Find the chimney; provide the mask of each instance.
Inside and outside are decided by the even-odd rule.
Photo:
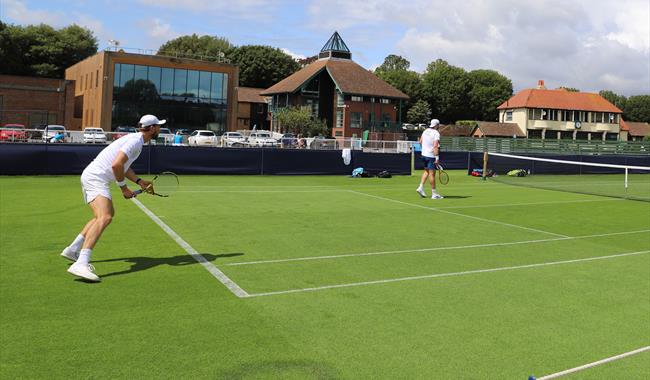
[[[545,85],[544,84],[544,80],[538,80],[537,89],[546,89]]]

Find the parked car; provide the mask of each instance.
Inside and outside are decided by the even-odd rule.
[[[402,129],[405,130],[415,130],[417,129],[416,125],[408,123],[403,123],[402,125]]]
[[[135,127],[129,126],[118,126],[115,130],[113,135],[113,139],[115,140],[126,135],[130,133],[136,133],[137,131]]]
[[[309,145],[310,150],[311,149],[336,149],[336,140],[331,138],[327,138],[323,136],[315,136]]]
[[[297,147],[298,143],[298,140],[296,135],[291,133],[286,133],[281,137],[280,141],[281,147],[286,148],[293,148]]]
[[[107,144],[107,137],[103,129],[99,128],[90,127],[83,130],[83,143],[94,143]]]
[[[163,144],[166,145],[172,145],[174,141],[174,136],[169,128],[164,127],[160,127],[160,132],[157,139],[157,143]]]
[[[190,129],[178,129],[176,130],[177,134],[179,131],[181,135],[188,136],[194,131]]]
[[[32,125],[28,134],[28,139],[34,142],[38,142],[42,140],[43,132],[47,126],[46,124],[34,124],[36,125]]]
[[[216,146],[217,144],[218,138],[214,132],[209,130],[195,130],[190,136],[187,143],[191,146]]]
[[[248,138],[248,144],[253,147],[257,146],[258,147],[264,147],[275,146],[279,143],[276,139],[272,138],[270,132],[266,131],[253,131]]]
[[[64,126],[60,125],[48,125],[44,128],[42,138],[43,142],[65,142],[66,130]],[[60,138],[62,133],[64,137]]]
[[[225,132],[221,137],[221,145],[227,147],[242,147],[247,145],[246,139],[241,133],[237,132]]]
[[[25,128],[23,124],[5,124],[0,131],[0,141],[17,142],[27,142],[27,134]]]

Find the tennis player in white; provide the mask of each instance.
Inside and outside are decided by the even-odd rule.
[[[440,133],[437,129],[440,124],[439,119],[432,119],[430,125],[422,134],[419,140],[421,147],[421,153],[424,166],[424,171],[421,177],[421,181],[416,191],[420,196],[424,198],[427,196],[424,190],[424,185],[428,177],[431,185],[432,193],[431,199],[440,199],[444,198],[436,192],[436,187],[435,175],[436,171],[436,166],[439,162]]]
[[[160,125],[164,124],[167,120],[160,120],[154,115],[145,115],[140,120],[138,133],[128,134],[116,140],[101,151],[97,157],[86,167],[81,176],[82,190],[85,202],[91,207],[94,216],[85,226],[81,232],[70,245],[62,251],[61,256],[75,262],[69,267],[68,272],[75,276],[94,282],[100,281],[100,277],[94,273],[94,267],[89,263],[93,249],[105,228],[110,224],[114,215],[114,210],[109,185],[114,181],[120,187],[123,197],[127,199],[134,197],[134,192],[129,189],[125,182],[127,178],[138,185],[144,190],[152,183],[139,178],[130,166],[139,156],[145,143],[157,138],[160,131]]]

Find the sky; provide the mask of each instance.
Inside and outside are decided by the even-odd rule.
[[[365,68],[374,69],[390,54],[400,55],[410,61],[412,70],[423,73],[430,62],[441,59],[469,71],[479,69],[495,70],[511,79],[515,91],[535,87],[539,80],[544,80],[547,88],[572,87],[588,93],[609,90],[625,96],[650,94],[650,0],[466,0],[462,1],[436,0],[302,0],[0,0],[0,21],[16,25],[45,24],[62,27],[75,23],[93,31],[98,39],[100,49],[108,48],[110,39],[119,41],[121,47],[156,50],[162,43],[179,36],[193,34],[224,37],[236,45],[267,45],[279,48],[296,57],[316,55],[334,31],[338,31],[352,53],[352,59]]]

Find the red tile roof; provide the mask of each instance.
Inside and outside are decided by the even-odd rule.
[[[514,123],[506,123],[492,122],[478,121],[478,131],[474,131],[474,135],[480,136],[493,137],[511,137],[515,136],[520,137],[526,137],[526,134],[519,128],[518,124]]]
[[[239,87],[237,94],[237,98],[238,102],[261,103],[267,103],[263,96],[260,95],[260,92],[264,90],[263,88]]]
[[[650,136],[650,124],[643,122],[635,122],[623,121],[621,118],[621,130],[627,130],[630,137],[631,136],[637,136],[639,137]]]
[[[521,91],[500,105],[497,109],[532,108],[544,108],[570,110],[622,113],[622,111],[598,94],[593,93],[575,92],[571,92],[564,89],[549,90],[547,89],[526,89]]]
[[[338,88],[345,94],[364,95],[403,99],[408,99],[408,96],[377,77],[371,72],[350,60],[336,59],[322,59],[314,62],[262,92],[261,95],[269,95],[295,92],[305,83],[323,70],[327,70]]]

